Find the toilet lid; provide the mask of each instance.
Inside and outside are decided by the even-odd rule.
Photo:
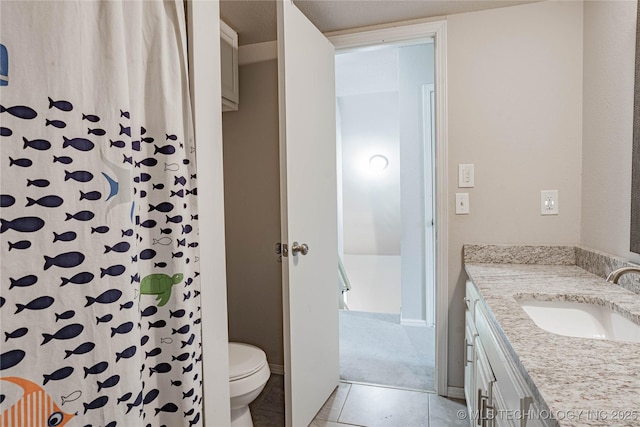
[[[231,342],[229,345],[229,377],[230,381],[241,379],[254,373],[260,369],[266,362],[266,354],[259,348],[248,344]]]

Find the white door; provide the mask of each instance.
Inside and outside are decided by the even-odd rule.
[[[307,426],[339,382],[338,326],[338,279],[337,210],[334,51],[333,46],[289,0],[278,1],[278,45],[282,242],[288,244],[289,257],[283,257],[283,297],[284,329],[286,426]],[[294,242],[308,245],[308,254],[294,253]]]

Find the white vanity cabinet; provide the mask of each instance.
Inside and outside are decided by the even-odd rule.
[[[239,98],[238,65],[238,35],[231,27],[222,21],[220,21],[220,43],[221,65],[221,82],[222,104],[222,112],[238,110]]]
[[[496,325],[491,322],[486,305],[472,282],[467,281],[465,301],[467,306],[465,324],[465,392],[471,425],[485,427],[540,427],[548,425],[541,414],[533,395],[505,345],[497,334]]]

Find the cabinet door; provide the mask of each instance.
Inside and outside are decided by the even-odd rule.
[[[495,381],[489,362],[487,358],[480,340],[475,340],[475,373],[474,377],[476,394],[476,402],[474,410],[470,413],[470,417],[475,417],[475,424],[484,427],[494,427],[493,412],[489,409],[493,407],[493,399],[492,388]]]
[[[464,372],[464,390],[467,403],[467,409],[471,415],[476,404],[475,381],[475,375],[474,368],[476,363],[475,352],[475,340],[478,335],[472,318],[468,309],[465,313],[465,344],[464,355],[465,359]]]

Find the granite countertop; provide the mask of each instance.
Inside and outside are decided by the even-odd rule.
[[[636,343],[568,337],[550,333],[538,327],[521,308],[516,299],[562,300],[586,302],[608,306],[640,324],[640,296],[619,286],[608,283],[602,278],[575,265],[575,259],[552,260],[551,265],[512,263],[519,262],[517,258],[474,257],[465,255],[465,269],[489,307],[490,316],[498,323],[498,330],[508,342],[517,357],[516,361],[527,380],[531,380],[550,412],[554,414],[559,426],[640,426],[640,343]]]

